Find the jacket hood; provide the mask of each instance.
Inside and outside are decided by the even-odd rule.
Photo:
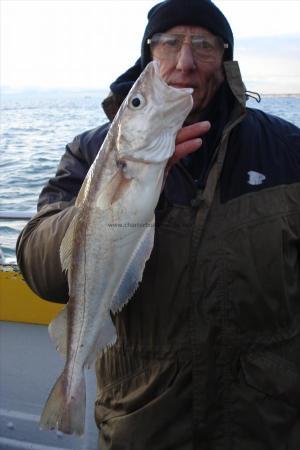
[[[119,76],[110,86],[110,94],[104,99],[102,103],[102,107],[109,120],[112,121],[123,101],[127,95],[134,83],[137,79],[143,70],[141,64],[141,58],[139,58],[132,67],[131,67],[124,73]]]

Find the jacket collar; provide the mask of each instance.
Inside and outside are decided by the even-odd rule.
[[[228,84],[234,96],[241,106],[245,108],[246,104],[246,88],[243,82],[238,62],[236,61],[225,61],[223,65],[224,66],[225,76]]]

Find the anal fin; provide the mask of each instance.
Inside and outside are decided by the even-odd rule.
[[[67,352],[67,310],[68,306],[66,305],[50,323],[48,328],[50,336],[58,352],[65,356]]]
[[[151,254],[154,240],[154,230],[155,218],[153,218],[152,222],[146,227],[139,240],[132,255],[127,264],[122,277],[115,289],[111,301],[110,308],[113,313],[120,311],[123,307],[133,295],[137,288],[140,281],[141,281],[145,265]]]

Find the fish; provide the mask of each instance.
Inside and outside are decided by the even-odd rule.
[[[140,75],[123,102],[109,129],[106,137],[84,180],[75,202],[76,212],[61,243],[60,250],[61,267],[68,277],[69,299],[66,306],[49,325],[49,333],[57,349],[65,358],[65,366],[53,387],[46,402],[40,418],[40,429],[55,429],[64,433],[80,435],[84,433],[86,403],[85,368],[91,367],[97,355],[116,343],[117,335],[111,316],[119,312],[130,300],[142,279],[144,269],[153,247],[155,228],[155,211],[163,185],[166,164],[174,152],[176,135],[192,108],[192,88],[177,88],[167,85],[160,75],[158,61],[151,61]]]

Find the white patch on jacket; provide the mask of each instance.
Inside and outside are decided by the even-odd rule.
[[[266,180],[266,176],[258,172],[254,171],[249,171],[248,174],[249,177],[248,182],[249,185],[260,185]]]

